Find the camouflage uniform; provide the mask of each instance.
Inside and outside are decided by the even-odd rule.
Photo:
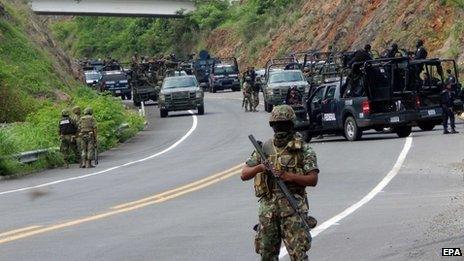
[[[75,155],[75,158],[81,166],[84,163],[81,161],[80,148],[81,139],[79,138],[78,131],[78,126],[81,115],[81,110],[79,106],[75,106],[72,110],[72,114],[70,117],[71,122],[76,126],[76,131],[73,135],[73,139],[72,146],[71,148]]]
[[[92,114],[93,113],[91,108],[86,108],[84,111],[84,116],[81,117],[79,121],[79,137],[81,140],[80,146],[81,150],[81,158],[84,163],[84,167],[88,168],[92,167],[91,162],[94,158],[94,151],[96,143],[96,122]]]
[[[253,90],[252,89],[252,85],[249,80],[249,77],[246,77],[246,79],[244,83],[243,84],[243,90],[245,111],[252,111],[253,109],[253,105],[252,94]],[[248,108],[249,106],[249,110]]]
[[[73,157],[72,154],[72,148],[73,136],[75,135],[77,128],[72,122],[69,116],[69,111],[67,110],[63,110],[62,113],[62,117],[59,124],[59,133],[61,142],[60,145],[60,151],[63,155],[67,166],[70,163]]]
[[[310,243],[303,225],[299,217],[294,211],[288,201],[278,187],[274,180],[269,177],[267,173],[260,173],[255,176],[254,183],[255,193],[259,200],[259,223],[258,230],[255,240],[255,248],[257,253],[261,255],[261,260],[278,260],[279,253],[282,239],[287,249],[291,260],[308,260],[307,252],[310,248]],[[269,161],[273,163],[277,171],[286,171],[301,175],[306,175],[313,171],[318,171],[316,155],[310,146],[304,142],[297,133],[286,146],[277,147],[273,138],[263,144],[263,151],[267,156]],[[306,217],[309,208],[304,185],[300,186],[294,183],[286,182],[287,186],[297,201],[300,210]],[[260,164],[259,157],[255,151],[245,164],[251,168]],[[291,110],[292,114],[291,118],[295,120],[295,115],[292,108],[285,105],[275,107],[273,112],[280,110]]]

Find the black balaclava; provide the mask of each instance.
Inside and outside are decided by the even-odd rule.
[[[273,122],[271,125],[274,131],[274,145],[278,147],[285,147],[292,139],[294,135],[294,131],[293,129],[294,125],[292,121],[283,121],[281,122]]]

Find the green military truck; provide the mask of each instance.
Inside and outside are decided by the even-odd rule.
[[[131,84],[133,95],[133,104],[136,106],[141,106],[141,103],[147,101],[151,100],[157,102],[160,89],[158,83],[159,79],[157,71],[158,64],[154,62],[148,62],[146,63],[140,63],[132,67],[132,71]]]

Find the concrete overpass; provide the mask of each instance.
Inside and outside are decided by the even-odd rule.
[[[185,13],[195,10],[195,5],[193,1],[189,0],[29,0],[33,11],[38,14],[49,15],[83,15],[114,16],[138,16],[161,17],[180,17],[182,12]]]

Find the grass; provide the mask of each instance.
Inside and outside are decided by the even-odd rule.
[[[40,169],[54,167],[63,164],[63,156],[58,152],[51,152],[38,161],[32,164],[22,165],[17,160],[10,157],[21,152],[55,147],[59,147],[58,123],[61,116],[61,110],[78,105],[83,109],[88,106],[93,107],[99,131],[99,147],[101,151],[106,150],[131,137],[143,128],[144,120],[132,111],[127,110],[119,100],[111,96],[100,95],[72,79],[71,75],[67,74],[58,61],[52,46],[48,46],[38,39],[46,39],[46,35],[34,30],[32,23],[40,24],[23,1],[15,0],[0,0],[0,4],[4,6],[7,14],[0,18],[0,123],[9,123],[0,127],[0,176],[30,172]],[[130,127],[121,132],[117,128],[124,123],[128,123]]]

